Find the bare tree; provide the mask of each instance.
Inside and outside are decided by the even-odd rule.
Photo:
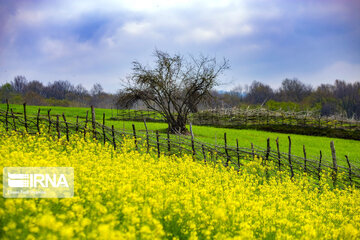
[[[165,52],[155,50],[155,66],[151,68],[144,66],[137,61],[133,61],[133,74],[129,78],[124,90],[124,94],[122,94],[118,101],[124,105],[129,106],[140,100],[149,108],[162,114],[168,123],[169,130],[174,133],[187,133],[186,125],[188,114],[197,110],[197,106],[203,98],[210,95],[210,91],[214,86],[218,84],[217,79],[220,74],[230,66],[225,58],[222,63],[218,63],[215,58],[201,56],[197,58],[191,57],[187,59],[180,55],[176,54],[172,56]]]
[[[306,85],[296,78],[292,79],[283,79],[278,95],[282,101],[287,101],[300,102],[306,97],[310,95],[312,91],[312,87],[310,85]]]
[[[90,91],[91,95],[93,96],[97,96],[102,94],[103,92],[104,94],[103,87],[100,85],[102,84],[96,83],[96,85],[95,83]]]
[[[22,94],[24,93],[27,85],[27,79],[23,76],[19,76],[21,75],[14,77],[14,81],[11,82],[11,84],[13,88],[15,91],[16,92]]]
[[[248,90],[247,94],[245,98],[245,101],[252,104],[264,104],[273,97],[274,93],[272,88],[268,85],[266,85],[262,83],[257,81],[253,81]]]

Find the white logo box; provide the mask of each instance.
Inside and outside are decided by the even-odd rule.
[[[3,196],[6,198],[69,198],[74,196],[74,169],[71,167],[3,167]]]

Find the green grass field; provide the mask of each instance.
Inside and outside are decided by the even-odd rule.
[[[330,141],[334,141],[335,145],[338,164],[346,167],[347,165],[344,155],[347,155],[353,165],[360,167],[360,141],[314,136],[268,132],[255,130],[233,129],[221,128],[205,126],[193,126],[195,139],[204,142],[220,145],[224,145],[224,133],[227,132],[228,146],[235,146],[238,138],[240,147],[250,147],[251,143],[257,146],[265,148],[267,138],[270,138],[271,147],[275,150],[276,146],[275,139],[279,136],[280,151],[284,152],[288,152],[288,137],[290,134],[292,141],[292,155],[303,156],[303,145],[305,145],[308,158],[318,158],[320,149],[323,152],[323,159],[331,160]],[[140,122],[118,121],[109,120],[112,116],[116,116],[118,110],[104,109],[95,109],[96,118],[100,123],[104,112],[106,116],[106,125],[110,126],[114,125],[116,129],[120,129],[131,130],[134,123],[137,130],[145,130],[144,123]],[[88,110],[90,118],[90,108],[55,107],[43,106],[40,113],[46,115],[48,109],[52,109],[50,114],[60,114],[64,113],[69,121],[74,121],[77,115],[83,118]],[[159,123],[147,122],[148,130],[156,130],[165,131],[168,125],[164,123]],[[35,115],[39,107],[37,106],[27,106],[28,114]],[[9,105],[16,112],[23,112],[23,106],[21,105]],[[0,108],[6,110],[6,105],[1,103]]]

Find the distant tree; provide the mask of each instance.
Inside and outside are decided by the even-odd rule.
[[[95,83],[90,91],[91,95],[94,96],[98,96],[102,94],[103,92],[104,94],[103,87],[100,85],[102,84],[96,83],[96,85]]]
[[[334,90],[334,96],[338,99],[341,106],[346,112],[348,117],[352,117],[354,116],[358,118],[360,117],[360,82],[350,83],[346,83],[345,81],[337,80],[335,81]]]
[[[278,100],[283,101],[285,101],[290,102],[288,101],[296,102],[300,102],[306,97],[310,95],[312,91],[312,87],[310,85],[306,85],[297,79],[295,78],[293,79],[286,79],[282,81],[282,84],[279,90],[278,95]]]
[[[26,87],[25,92],[33,92],[38,94],[42,96],[45,96],[44,90],[44,86],[43,85],[40,81],[35,80],[28,82],[28,83]]]
[[[85,96],[89,94],[86,88],[84,87],[80,84],[79,84],[75,87],[74,92],[77,96],[81,97]]]
[[[12,82],[11,83],[12,86],[15,91],[16,92],[21,94],[25,93],[25,90],[27,85],[27,81],[25,77],[23,76],[16,76]]]
[[[54,83],[49,83],[47,87],[43,90],[45,90],[45,94],[47,98],[64,99],[65,99],[67,93],[74,91],[74,87],[69,81],[65,80],[60,80],[56,81],[52,82]]]
[[[3,84],[0,88],[0,97],[1,103],[5,103],[7,98],[9,101],[12,96],[14,92],[14,90],[11,84],[7,83]]]
[[[215,59],[202,56],[198,58],[191,57],[187,59],[180,55],[176,54],[172,56],[165,52],[156,50],[154,54],[155,58],[155,66],[151,68],[147,67],[136,61],[133,62],[133,72],[127,83],[122,96],[117,102],[129,107],[137,101],[141,101],[149,108],[162,114],[167,121],[170,131],[174,133],[187,133],[186,125],[188,116],[191,111],[196,111],[197,107],[201,100],[210,95],[210,91],[217,83],[217,78],[225,70],[230,67],[226,58],[220,65]]]
[[[253,81],[248,90],[248,92],[246,96],[245,97],[245,101],[251,104],[264,104],[274,96],[274,92],[272,88],[268,85],[266,85],[262,83],[257,81]]]

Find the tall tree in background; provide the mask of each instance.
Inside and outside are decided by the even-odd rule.
[[[245,101],[252,104],[264,104],[273,97],[274,93],[273,89],[270,86],[257,81],[254,81],[250,86],[247,94],[245,98]]]
[[[188,116],[191,111],[196,111],[198,105],[201,100],[210,95],[210,90],[219,83],[217,81],[219,75],[225,70],[229,68],[228,60],[224,59],[220,64],[215,59],[202,56],[198,58],[191,57],[187,60],[182,56],[176,54],[172,56],[165,52],[156,50],[154,54],[155,58],[155,66],[152,68],[147,67],[136,61],[133,62],[133,72],[127,83],[123,94],[121,94],[118,102],[129,107],[137,101],[142,101],[148,108],[158,112],[164,116],[168,123],[169,130],[174,133],[187,133],[186,125]]]
[[[11,83],[12,86],[15,91],[16,92],[22,94],[24,93],[27,86],[27,79],[23,76],[16,76],[12,82]]]
[[[280,99],[283,101],[299,102],[301,101],[312,93],[312,88],[310,85],[306,85],[296,78],[292,79],[287,79],[283,80],[278,94]]]

